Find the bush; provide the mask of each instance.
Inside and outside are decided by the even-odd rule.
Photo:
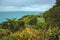
[[[32,28],[28,27],[27,27],[21,32],[20,33],[18,36],[18,39],[21,40],[38,40],[39,38],[39,30],[36,30]]]
[[[10,32],[8,30],[4,29],[0,29],[0,37],[6,36],[10,35]]]

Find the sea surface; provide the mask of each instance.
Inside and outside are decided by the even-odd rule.
[[[15,12],[17,11],[13,12],[15,11],[11,11],[9,12],[0,12],[0,23],[3,23],[1,22],[6,21],[6,18],[20,18],[25,15],[34,14],[38,14],[42,12],[36,12],[24,11],[19,11]]]

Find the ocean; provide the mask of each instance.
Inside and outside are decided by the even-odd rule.
[[[25,15],[34,14],[38,14],[42,12],[36,12],[24,11],[12,11],[10,12],[0,12],[0,23],[3,23],[1,22],[6,21],[6,18],[20,18]]]

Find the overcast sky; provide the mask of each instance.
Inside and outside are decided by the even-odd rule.
[[[55,0],[0,0],[0,11],[45,11],[52,7],[55,3]]]

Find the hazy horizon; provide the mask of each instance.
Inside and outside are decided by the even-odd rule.
[[[16,19],[23,17],[25,15],[36,14],[43,13],[41,12],[32,12],[34,11],[30,12],[24,11],[25,12],[21,11],[18,12],[14,11],[16,12],[12,11],[14,12],[0,12],[0,23],[3,23],[1,22],[6,21],[6,18],[18,18]]]
[[[55,0],[0,0],[0,21],[6,20],[4,19],[8,17],[9,18],[13,17],[11,18],[17,17],[18,18],[24,16],[26,13],[26,15],[29,14],[33,14],[31,13],[37,14],[41,12],[44,12],[48,10],[52,7],[53,7],[54,4],[55,6]]]

